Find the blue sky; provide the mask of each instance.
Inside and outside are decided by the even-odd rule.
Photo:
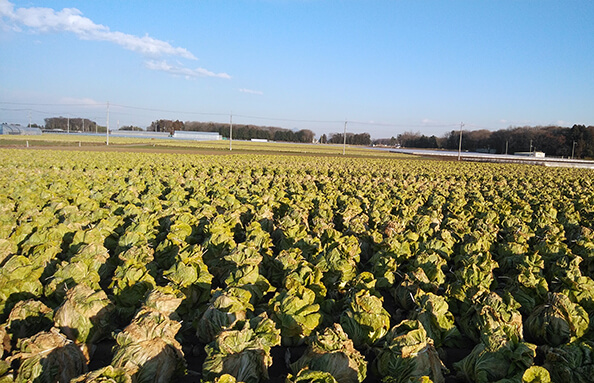
[[[347,119],[349,132],[369,132],[373,138],[388,137],[408,131],[440,136],[464,123],[466,128],[494,130],[514,126],[594,124],[594,1],[504,0],[325,1],[321,0],[103,1],[0,1],[0,121],[16,123],[43,122],[44,118],[58,115],[91,118],[104,126],[110,101],[110,127],[133,125],[144,127],[159,118],[207,121],[228,121],[232,112],[234,122],[313,130],[316,134],[341,132]]]

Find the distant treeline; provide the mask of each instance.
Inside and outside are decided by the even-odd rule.
[[[577,158],[594,158],[594,126],[574,125],[570,128],[557,126],[515,127],[494,131],[484,130],[462,131],[462,151],[488,151],[501,154],[506,153],[537,151],[545,152],[547,156],[566,157],[573,155]],[[460,134],[459,130],[452,130],[443,137],[427,136],[416,133],[407,132],[388,139],[375,140],[374,143],[392,146],[399,145],[403,147],[426,148],[435,148],[453,150],[458,150]]]
[[[97,126],[96,122],[85,118],[70,118],[61,116],[59,117],[44,118],[45,124],[45,129],[50,130],[78,131],[83,132],[93,132],[97,131],[102,132],[106,132],[104,127]]]
[[[351,145],[363,145],[367,146],[371,145],[371,138],[369,133],[362,133],[358,134],[350,133],[346,133],[346,144]],[[329,138],[324,133],[320,138],[320,143],[325,143],[344,144],[344,134],[340,133],[332,133]]]
[[[233,138],[242,140],[257,139],[265,139],[275,141],[310,143],[314,141],[315,133],[308,129],[304,129],[296,131],[278,127],[237,124],[233,124]],[[190,131],[217,132],[224,138],[229,138],[229,123],[206,122],[189,121],[185,122],[178,120],[159,120],[153,121],[148,130],[159,132]],[[352,145],[371,145],[370,133],[363,133],[359,134],[347,133],[347,144]],[[320,143],[331,143],[342,144],[344,141],[343,134],[339,133],[333,133],[328,136],[324,133],[319,140]]]
[[[313,131],[306,129],[295,131],[277,127],[262,126],[239,124],[233,124],[233,139],[243,140],[258,139],[263,139],[275,141],[296,142],[309,143],[313,142],[315,135]],[[148,130],[159,132],[190,131],[215,132],[219,133],[223,138],[229,138],[230,130],[230,123],[207,122],[187,121],[187,122],[167,120],[158,120],[152,122]]]

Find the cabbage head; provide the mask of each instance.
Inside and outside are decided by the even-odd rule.
[[[448,294],[457,300],[463,302],[482,291],[491,291],[491,285],[494,281],[493,270],[497,268],[498,264],[492,259],[491,254],[488,252],[482,252],[462,255],[458,255],[455,259],[455,268],[454,275],[455,281],[448,286]]]
[[[289,290],[297,285],[302,285],[315,292],[317,301],[323,300],[327,293],[327,289],[322,280],[323,274],[319,268],[314,266],[307,261],[303,261],[285,276],[283,280],[283,284],[286,289]]]
[[[184,248],[177,253],[175,263],[168,269],[163,271],[163,277],[183,292],[185,298],[179,311],[182,316],[187,316],[189,320],[193,320],[195,316],[195,307],[209,301],[211,294],[212,276],[203,260],[202,255],[203,251],[201,247],[197,245],[192,245]]]
[[[417,296],[415,300],[418,305],[417,309],[411,311],[409,318],[419,320],[422,324],[428,335],[434,341],[434,345],[437,349],[443,345],[452,347],[458,345],[461,340],[461,335],[455,324],[454,316],[449,310],[448,303],[444,297],[430,293],[422,293]]]
[[[395,282],[399,263],[397,258],[390,253],[386,253],[379,251],[374,254],[370,260],[371,268],[374,275],[377,280],[376,284],[377,288],[390,288]]]
[[[564,286],[560,292],[568,296],[572,302],[576,302],[592,315],[594,312],[594,281],[592,278],[585,276],[578,276],[574,278],[566,278],[563,280]]]
[[[184,298],[184,293],[171,286],[159,286],[148,292],[145,298],[143,308],[157,311],[167,317],[172,319],[176,319],[173,314],[174,314]]]
[[[111,315],[114,309],[114,306],[103,290],[96,291],[89,287],[83,284],[79,284],[69,290],[66,294],[66,299],[62,305],[57,310],[54,317],[55,325],[70,339],[79,343],[94,343],[109,335],[111,328]]]
[[[332,375],[338,382],[345,383],[360,383],[366,378],[367,372],[367,363],[362,355],[355,348],[352,342],[339,324],[334,324],[334,326],[326,328],[323,332],[318,333],[308,340],[308,347],[304,354],[295,363],[291,364],[291,370],[296,374],[305,368],[312,370],[326,372]]]
[[[197,323],[197,335],[201,342],[206,343],[212,342],[225,328],[230,327],[239,320],[243,320],[247,318],[249,312],[253,312],[254,308],[250,302],[251,296],[250,292],[241,288],[233,287],[229,287],[223,290],[219,289],[214,291],[206,309]]]
[[[536,345],[531,344],[514,340],[508,340],[506,335],[502,329],[498,329],[498,336],[493,335],[492,337],[486,338],[480,343],[476,345],[469,355],[453,365],[468,382],[477,383],[490,383],[505,379],[509,379],[512,381],[520,381],[525,370],[533,365],[533,361],[535,356]]]
[[[271,299],[270,304],[272,313],[271,317],[277,324],[281,331],[282,344],[286,346],[297,345],[303,343],[304,339],[312,333],[320,324],[322,320],[322,315],[320,312],[320,305],[315,302],[316,298],[316,294],[311,290],[306,287],[297,285],[291,289],[279,292]]]
[[[185,362],[181,347],[177,348],[163,339],[153,338],[153,339],[137,342],[133,342],[123,346],[117,344],[115,354],[111,364],[114,367],[123,369],[132,377],[134,383],[170,383],[175,376],[183,376],[185,372]]]
[[[78,377],[78,378],[71,380],[71,383],[133,383],[132,377],[125,369],[121,368],[115,368],[110,365],[105,367],[98,370],[92,371]]]
[[[422,268],[417,268],[404,274],[403,278],[397,286],[390,291],[396,302],[403,310],[411,310],[415,309],[417,305],[415,301],[416,296],[425,292],[437,292],[437,286],[431,283]]]
[[[341,292],[350,281],[356,277],[358,273],[358,263],[360,259],[359,255],[361,251],[358,241],[354,236],[344,236],[339,232],[333,229],[327,229],[323,236],[324,249],[312,258],[312,263],[323,272],[323,280],[324,284],[328,290],[335,289]]]
[[[236,248],[232,250],[230,254],[226,255],[224,258],[228,266],[225,270],[225,273],[223,278],[224,282],[227,287],[240,287],[251,292],[252,299],[251,303],[255,304],[268,292],[273,291],[269,282],[264,276],[260,274],[260,267],[263,257],[254,247],[250,247],[240,243]]]
[[[589,317],[586,311],[579,305],[571,302],[567,296],[559,293],[549,293],[545,303],[537,307],[527,318],[525,324],[525,328],[528,339],[538,344],[546,344],[555,347],[577,339],[584,335],[588,329],[589,323]]]
[[[30,337],[42,331],[48,331],[53,325],[53,318],[54,314],[53,310],[41,302],[33,299],[29,299],[24,301],[19,301],[12,309],[9,315],[7,325],[7,331],[15,344],[17,339]]]
[[[20,365],[14,383],[45,382],[50,383],[67,382],[87,372],[87,360],[81,350],[74,343],[70,341],[55,328],[47,332],[40,332],[32,337],[21,340],[18,346],[21,352],[14,356],[20,360]]]
[[[281,250],[278,255],[271,257],[264,257],[264,265],[265,269],[264,273],[272,284],[276,286],[282,285],[283,281],[287,274],[304,264],[308,264],[307,258],[305,258],[301,249],[296,247],[292,247],[290,248]]]
[[[502,297],[494,292],[485,292],[472,298],[472,305],[459,318],[460,327],[465,330],[466,335],[475,342],[479,342],[483,338],[499,332],[497,330],[501,328],[509,339],[523,340],[523,330],[522,317],[518,309],[520,306],[510,293],[506,293]]]
[[[43,286],[39,280],[43,273],[44,269],[43,265],[37,265],[26,257],[21,255],[15,255],[10,258],[4,263],[0,269],[0,317],[4,319],[9,313],[12,308],[18,301],[34,297],[42,296]]]
[[[422,268],[429,280],[435,285],[440,286],[445,283],[446,278],[443,269],[447,269],[447,261],[436,253],[432,251],[427,252],[423,252],[414,257],[412,261],[412,265]]]
[[[163,277],[174,284],[179,288],[185,288],[195,284],[203,284],[204,287],[210,286],[213,277],[208,271],[208,269],[202,258],[202,248],[197,245],[191,245],[185,247],[177,253],[175,263],[168,269],[163,272]]]
[[[521,305],[519,309],[522,314],[527,316],[533,311],[535,307],[541,304],[546,300],[548,292],[548,283],[543,275],[544,263],[541,256],[537,253],[533,253],[524,257],[521,264],[517,266],[519,273],[511,277],[511,281],[507,284],[506,288]]]
[[[564,383],[592,383],[594,375],[594,342],[586,341],[581,342],[576,342],[551,349],[547,352],[545,362],[543,366],[550,372],[552,381]]]
[[[371,294],[368,290],[361,290],[354,293],[349,301],[345,310],[340,318],[340,323],[353,342],[356,347],[360,347],[364,345],[372,346],[388,332],[390,324],[390,315],[383,307],[383,299]]]
[[[386,336],[384,346],[379,352],[374,362],[374,369],[383,382],[403,383],[426,376],[436,383],[445,383],[444,375],[447,370],[438,355],[431,338],[427,334],[421,322],[417,320],[406,320],[392,328]]]
[[[236,322],[232,328],[224,330],[216,339],[205,347],[207,356],[203,366],[203,379],[212,381],[221,378],[226,374],[232,375],[238,382],[255,383],[268,380],[268,369],[272,364],[271,348],[280,345],[280,331],[275,326],[274,322],[264,314],[250,320]]]
[[[294,376],[290,374],[287,376],[286,383],[339,383],[329,372],[312,370],[305,368],[300,371]]]
[[[128,322],[132,317],[143,301],[145,295],[157,285],[153,275],[155,273],[153,269],[153,250],[147,246],[138,247],[134,245],[118,255],[119,259],[123,262],[116,269],[109,287],[113,294],[117,312],[121,318],[122,322]]]
[[[121,332],[115,335],[115,339],[117,343],[114,347],[114,354],[111,365],[116,368],[123,368],[132,378],[135,383],[151,382],[166,383],[171,382],[174,377],[185,374],[186,366],[181,344],[174,338],[181,327],[181,322],[170,318],[174,317],[173,313],[182,300],[175,289],[164,287],[160,287],[149,293],[142,308],[138,311],[130,324]]]

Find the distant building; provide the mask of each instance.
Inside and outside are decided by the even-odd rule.
[[[137,138],[154,139],[165,139],[170,138],[170,134],[167,132],[142,131],[116,130],[110,130],[109,135],[113,137]]]
[[[20,125],[3,123],[0,126],[0,135],[41,135],[42,133],[41,128],[34,128],[24,127]]]
[[[515,152],[514,155],[519,156],[530,157],[545,158],[545,153],[543,152],[538,151],[534,151],[532,152]]]
[[[221,140],[222,136],[216,132],[210,132],[188,131],[175,131],[172,136],[175,139],[202,141]]]
[[[169,132],[141,131],[117,130],[110,130],[110,136],[115,137],[137,138],[154,139],[168,139],[189,140],[200,141],[221,140],[222,136],[216,132],[181,131],[175,131],[172,136]]]

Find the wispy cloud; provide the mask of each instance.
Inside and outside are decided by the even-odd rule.
[[[245,93],[256,95],[263,95],[263,92],[261,91],[249,89],[243,88],[239,89],[240,92]]]
[[[428,118],[423,118],[421,121],[421,125],[424,126],[451,126],[455,125],[455,124],[444,122],[445,121],[436,120]]]
[[[203,68],[197,68],[193,69],[184,67],[179,65],[170,65],[167,61],[163,60],[158,61],[156,60],[149,60],[145,62],[145,66],[149,69],[154,70],[161,71],[175,75],[183,76],[187,78],[208,77],[213,77],[226,79],[230,79],[232,77],[226,73],[218,73],[212,72]]]
[[[96,107],[105,107],[106,103],[107,102],[100,102],[96,100],[89,98],[78,98],[66,97],[62,97],[59,102],[59,103],[66,104],[75,104],[83,106]]]
[[[197,59],[194,55],[185,48],[175,47],[165,41],[159,40],[146,35],[141,37],[116,31],[111,31],[109,27],[94,22],[89,18],[82,16],[82,12],[75,8],[65,8],[59,11],[49,8],[36,7],[24,8],[17,8],[7,0],[0,0],[0,18],[3,25],[20,32],[22,26],[28,28],[34,32],[42,33],[51,32],[68,32],[77,35],[80,39],[112,42],[128,50],[148,56],[156,56],[169,55],[182,57],[188,59]]]

